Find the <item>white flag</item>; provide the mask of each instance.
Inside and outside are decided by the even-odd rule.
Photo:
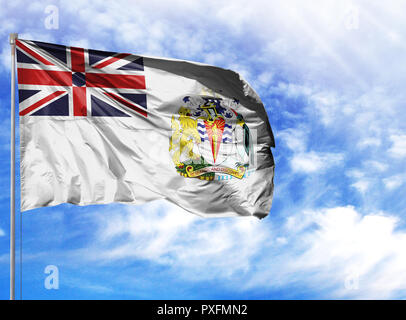
[[[17,56],[20,110],[21,176],[21,211],[69,202],[76,205],[104,204],[115,202],[138,204],[157,199],[166,199],[197,215],[214,217],[219,216],[253,215],[262,218],[269,213],[272,201],[273,189],[274,163],[270,148],[275,144],[265,109],[257,94],[238,73],[216,67],[192,62],[86,49],[17,39]]]

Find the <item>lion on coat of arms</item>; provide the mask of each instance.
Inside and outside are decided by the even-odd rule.
[[[193,115],[192,114],[190,109],[183,107],[178,110],[179,116],[178,121],[174,120],[176,119],[172,115],[171,126],[173,133],[170,139],[170,144],[169,151],[174,150],[172,158],[176,166],[182,166],[182,163],[180,161],[180,157],[184,151],[187,153],[190,159],[199,159],[201,156],[193,152],[194,141],[199,144],[201,141],[199,134],[197,130],[197,121],[189,116]],[[174,141],[179,142],[175,144]]]

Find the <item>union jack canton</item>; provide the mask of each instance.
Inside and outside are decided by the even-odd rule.
[[[148,117],[147,106],[146,87],[143,58],[132,54],[109,52],[58,45],[35,41],[16,40],[19,93],[20,116],[46,116],[77,117],[130,117],[135,116]]]

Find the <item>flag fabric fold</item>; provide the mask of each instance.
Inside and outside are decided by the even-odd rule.
[[[237,72],[194,62],[86,49],[19,39],[16,43],[20,122],[21,178],[21,211],[71,202],[76,205],[105,204],[115,202],[139,204],[158,199],[166,199],[195,214],[206,217],[235,216],[250,216],[265,217],[270,211],[273,194],[274,163],[271,149],[274,145],[274,139],[265,109],[259,97],[246,81]]]

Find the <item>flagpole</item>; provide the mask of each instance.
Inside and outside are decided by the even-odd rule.
[[[10,174],[10,300],[15,300],[15,54],[16,40],[18,37],[18,33],[11,33],[9,40],[11,48],[11,155],[10,159],[11,163]]]

